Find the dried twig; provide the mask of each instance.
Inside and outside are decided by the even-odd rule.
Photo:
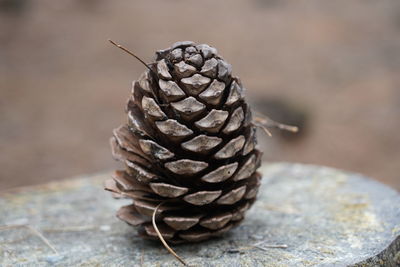
[[[176,253],[167,243],[164,239],[159,230],[156,224],[155,218],[158,208],[165,202],[161,202],[161,203],[157,205],[153,212],[152,217],[152,224],[160,240],[166,249],[185,266],[188,266],[186,262],[178,255]]]
[[[22,225],[10,225],[0,226],[0,231],[2,230],[6,230],[20,228],[26,228],[36,235],[37,236],[50,248],[57,254],[59,254],[59,252],[57,250],[43,234],[33,227],[29,225],[25,224],[20,224]]]

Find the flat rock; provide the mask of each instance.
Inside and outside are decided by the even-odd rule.
[[[364,266],[395,266],[400,263],[400,194],[390,188],[360,175],[324,167],[297,164],[275,163],[262,166],[263,179],[258,201],[247,214],[245,222],[220,238],[196,244],[174,246],[175,251],[192,266],[345,266],[349,265]],[[159,242],[145,241],[136,235],[136,230],[115,218],[116,209],[130,201],[112,199],[109,193],[103,191],[102,183],[111,173],[80,177],[33,187],[29,187],[0,193],[0,266],[180,266],[173,256],[168,253]]]

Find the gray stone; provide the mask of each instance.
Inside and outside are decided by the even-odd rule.
[[[400,197],[398,193],[386,186],[358,175],[324,167],[281,163],[277,164],[265,164],[262,168],[263,182],[258,201],[248,213],[244,222],[221,238],[196,244],[174,246],[175,251],[191,265],[200,266],[342,266],[350,265],[363,266],[394,266],[400,263]],[[128,200],[113,200],[108,192],[102,191],[102,181],[109,177],[110,172],[0,193],[0,266],[141,266],[181,266],[163,247],[159,242],[145,241],[138,237],[135,230],[115,218],[114,214],[118,207],[125,204]],[[53,246],[56,252],[49,245]]]

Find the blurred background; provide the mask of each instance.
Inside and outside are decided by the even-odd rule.
[[[191,40],[212,45],[233,65],[234,74],[239,75],[247,90],[247,95],[254,109],[282,122],[296,124],[302,128],[299,135],[275,132],[271,139],[259,131],[260,144],[264,152],[264,161],[289,161],[325,165],[362,173],[400,189],[400,1],[381,0],[337,1],[231,0],[227,1],[205,0],[137,0],[133,1],[79,0],[56,1],[50,0],[0,0],[0,190],[111,169],[118,165],[111,158],[108,142],[112,129],[125,121],[124,106],[130,91],[131,81],[137,78],[144,69],[140,63],[110,45],[106,39],[111,38],[125,45],[148,62],[152,61],[155,50],[166,48],[177,40]]]

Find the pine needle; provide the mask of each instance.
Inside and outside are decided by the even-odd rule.
[[[257,114],[253,121],[255,124],[262,125],[267,128],[275,128],[295,133],[299,130],[297,126],[288,125],[281,123],[277,122],[273,120],[267,116],[258,112],[256,112]]]
[[[13,229],[20,228],[26,228],[32,232],[37,236],[52,250],[57,254],[59,254],[59,252],[57,250],[43,234],[33,227],[29,225],[25,224],[21,224],[23,225],[10,225],[0,226],[0,231],[3,230]]]
[[[140,58],[132,52],[126,48],[119,44],[115,42],[110,39],[108,39],[109,42],[120,49],[124,51],[130,55],[134,57],[145,66],[151,71],[153,70]]]
[[[259,123],[255,122],[253,122],[254,125],[260,128],[270,137],[272,137],[272,133],[263,125]]]
[[[159,230],[156,224],[155,218],[158,208],[165,202],[161,202],[161,203],[157,205],[153,212],[152,217],[152,224],[160,240],[166,249],[176,258],[185,266],[188,266],[188,264],[178,255],[176,253],[167,243],[164,239]]]
[[[277,245],[270,245],[258,246],[254,246],[254,247],[264,251],[269,251],[268,248],[280,248],[284,249],[288,248],[288,246],[284,244],[280,245],[279,244]]]
[[[266,249],[271,248],[281,248],[285,249],[288,248],[288,245],[284,244],[266,244],[265,245],[266,241],[260,241],[262,242],[258,242],[252,245],[252,246],[265,251],[269,251]]]

